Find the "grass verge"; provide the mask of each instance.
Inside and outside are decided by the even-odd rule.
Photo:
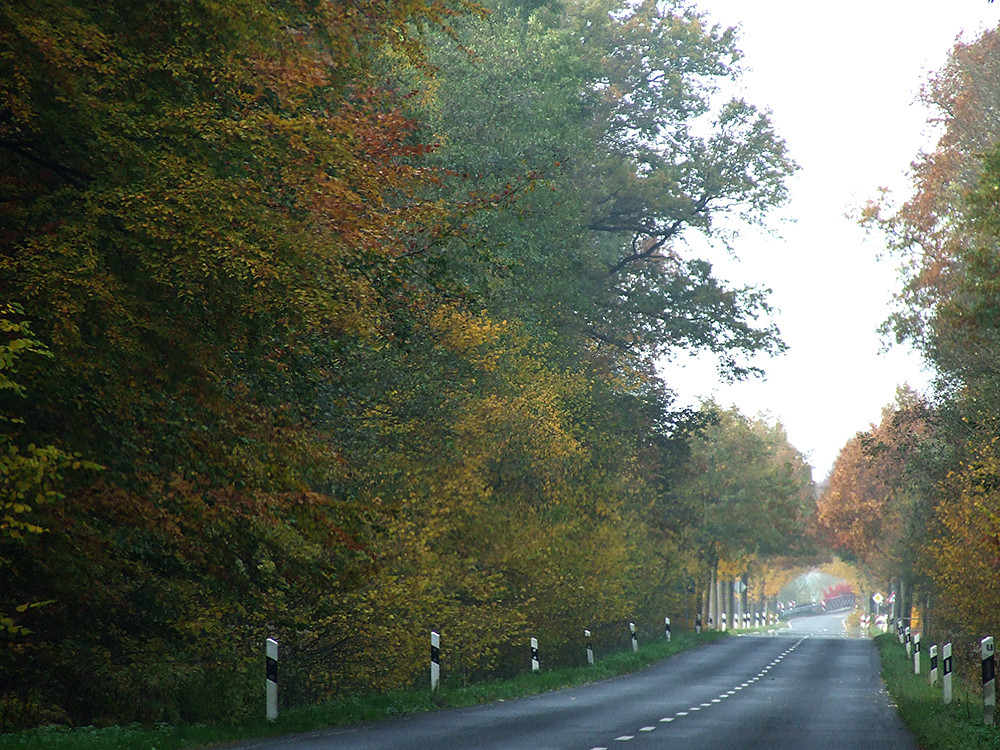
[[[277,721],[270,723],[263,719],[252,719],[232,724],[141,727],[78,728],[50,727],[0,735],[0,750],[171,750],[175,748],[203,747],[256,738],[297,733],[441,708],[469,706],[541,693],[605,679],[638,670],[677,653],[726,637],[726,633],[706,632],[701,634],[677,633],[670,642],[661,641],[642,646],[636,654],[630,651],[606,655],[594,665],[543,671],[537,674],[525,673],[511,679],[478,683],[463,687],[444,686],[433,695],[426,689],[410,689],[378,694],[363,694],[344,698],[319,705],[283,710]]]
[[[925,653],[921,675],[913,675],[913,663],[894,635],[886,634],[875,638],[881,655],[883,679],[896,705],[899,714],[923,750],[1000,750],[1000,729],[983,725],[982,695],[956,680],[953,686],[953,703],[944,705],[940,677],[936,686],[929,685],[928,662]]]

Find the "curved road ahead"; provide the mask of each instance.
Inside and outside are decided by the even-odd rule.
[[[843,614],[797,619],[781,635],[734,637],[674,657],[638,673],[553,693],[466,709],[449,710],[277,739],[243,744],[239,748],[289,748],[293,750],[715,750],[918,750],[891,706],[880,679],[878,655],[871,641],[841,637]]]

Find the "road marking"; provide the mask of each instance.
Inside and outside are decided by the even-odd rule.
[[[682,711],[680,711],[676,713],[675,716],[679,717],[688,715],[688,712]]]
[[[709,703],[703,703],[699,705],[703,708],[705,707],[709,707],[713,704]],[[717,700],[714,702],[718,702]]]
[[[690,712],[695,712],[700,710],[700,706],[693,706],[695,707],[691,707],[687,710]]]
[[[716,699],[712,699],[711,703],[713,704],[717,704],[721,702],[721,699],[717,698]]]
[[[674,721],[674,717],[665,717],[660,719],[660,722],[665,723],[673,722]]]
[[[616,741],[628,741],[633,739],[635,735],[625,735],[615,738]]]
[[[644,727],[641,727],[639,731],[642,732],[650,732],[655,730],[657,728],[654,726],[648,726]]]

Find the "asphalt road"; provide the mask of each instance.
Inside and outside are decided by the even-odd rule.
[[[288,748],[298,750],[715,750],[918,750],[892,708],[879,677],[879,657],[871,641],[840,637],[843,614],[797,620],[783,635],[735,637],[688,652],[635,674],[548,694],[472,708],[449,710],[277,739],[241,744],[239,748]]]

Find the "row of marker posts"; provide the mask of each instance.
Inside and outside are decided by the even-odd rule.
[[[440,684],[440,636],[437,632],[431,631],[431,662],[430,666],[431,690],[437,690]],[[536,673],[540,671],[539,647],[537,638],[533,637],[530,640],[531,665],[532,671]],[[589,665],[593,665],[595,661],[591,630],[585,628],[584,633],[587,661]],[[633,652],[638,652],[638,638],[635,623],[630,621],[629,629]],[[665,617],[665,634],[666,640],[671,641],[671,628],[670,617]],[[271,705],[270,701],[271,689],[269,681],[268,686],[268,718],[271,718]],[[275,696],[276,694],[276,676],[275,678]],[[272,640],[268,639],[270,645]]]
[[[777,621],[777,615],[767,612],[765,613],[755,612],[752,616],[748,611],[742,615],[742,628],[747,629],[754,627],[758,627],[772,625]],[[720,629],[725,632],[729,627],[726,611],[720,614]],[[732,629],[736,630],[740,628],[741,619],[739,615],[734,614],[732,618]],[[698,621],[698,628],[700,628],[700,618]]]
[[[278,642],[272,638],[267,638],[265,645],[265,682],[266,718],[270,721],[276,721],[278,717]],[[439,633],[431,631],[430,667],[430,681],[432,690],[437,690],[440,684],[440,654],[441,642]],[[532,672],[540,672],[539,650],[537,638],[531,637],[530,642]],[[590,630],[584,630],[587,661],[592,666],[595,662],[594,652]],[[635,623],[630,621],[629,630],[633,651],[638,652],[638,638]],[[666,641],[671,641],[671,625],[670,618],[666,616],[664,624]],[[723,630],[725,628],[726,616],[723,612],[722,617]],[[700,633],[700,618],[697,629]],[[950,645],[945,648],[950,649]]]
[[[980,645],[982,685],[984,714],[984,724],[990,726],[995,725],[996,691],[995,660],[995,645],[992,635],[982,638]],[[943,700],[945,704],[951,704],[953,697],[953,666],[952,643],[945,643],[941,649],[941,661]],[[908,658],[912,654],[915,675],[921,674],[921,639],[920,632],[912,635],[909,627],[902,627],[901,623],[897,622],[898,637],[906,646]],[[930,665],[929,680],[931,685],[936,685],[938,677],[938,648],[936,644],[929,648]]]

